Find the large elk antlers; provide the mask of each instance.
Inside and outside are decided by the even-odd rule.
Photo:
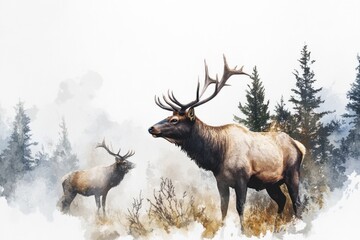
[[[224,86],[228,86],[227,81],[232,75],[246,75],[250,77],[251,76],[243,71],[243,66],[238,70],[236,65],[234,69],[230,69],[227,63],[225,56],[223,56],[224,62],[224,70],[220,82],[217,75],[215,80],[209,76],[207,63],[205,61],[205,76],[204,85],[200,94],[200,82],[198,81],[196,93],[196,99],[186,104],[182,104],[177,100],[172,91],[168,91],[168,96],[163,95],[163,99],[167,105],[165,105],[161,102],[160,98],[155,96],[155,103],[161,108],[166,110],[179,112],[183,113],[189,108],[194,108],[203,104],[209,101],[215,97],[220,91]],[[202,100],[201,99],[206,90],[211,84],[215,84],[215,88],[213,93],[208,97]]]

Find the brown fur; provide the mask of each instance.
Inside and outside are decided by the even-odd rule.
[[[284,182],[287,186],[293,205],[295,215],[299,217],[298,208],[300,204],[298,193],[300,173],[300,166],[305,154],[305,147],[299,142],[293,139],[284,133],[266,132],[259,133],[250,131],[244,127],[236,124],[230,124],[218,127],[214,127],[207,125],[195,117],[192,110],[192,118],[188,118],[188,112],[181,114],[175,111],[173,115],[161,121],[150,128],[149,133],[156,137],[162,137],[171,142],[181,147],[181,149],[187,153],[189,157],[195,161],[199,167],[212,171],[217,181],[217,185],[220,192],[222,217],[226,217],[229,200],[229,187],[234,188],[236,193],[236,206],[242,223],[242,218],[245,200],[248,187],[258,190],[266,189],[271,198],[278,204],[278,212],[282,213],[286,199],[280,188]],[[176,123],[172,120],[176,118]]]
[[[224,55],[224,70],[221,78],[211,78],[208,74],[208,68],[205,63],[205,78],[202,91],[200,93],[200,82],[196,91],[196,99],[186,104],[179,102],[172,92],[168,91],[168,96],[163,95],[164,104],[159,97],[155,97],[155,103],[164,110],[173,111],[172,115],[149,128],[149,133],[156,137],[162,137],[170,142],[180,146],[199,167],[212,171],[217,181],[217,186],[220,194],[222,217],[226,217],[229,200],[229,187],[234,188],[236,195],[236,206],[242,224],[243,211],[248,187],[258,190],[266,189],[271,198],[278,204],[278,213],[283,212],[286,198],[279,186],[286,183],[293,205],[294,212],[297,217],[300,203],[298,193],[299,189],[300,165],[306,151],[302,144],[294,140],[284,133],[262,133],[252,132],[239,125],[231,124],[218,127],[209,126],[199,120],[195,115],[194,109],[214,98],[226,84],[227,80],[234,75],[244,75],[251,76],[236,67],[230,70]],[[208,86],[215,84],[214,92],[206,98],[202,98]]]
[[[68,212],[70,207],[71,203],[77,194],[85,196],[95,196],[96,204],[99,212],[100,208],[100,197],[102,197],[102,205],[104,215],[105,213],[105,208],[106,198],[109,190],[114,187],[118,185],[122,180],[127,172],[134,167],[133,163],[126,160],[122,161],[118,161],[113,164],[109,166],[99,166],[86,170],[76,171],[68,174],[63,177],[62,183],[63,191],[63,195],[59,201],[59,205],[60,209],[64,212]]]

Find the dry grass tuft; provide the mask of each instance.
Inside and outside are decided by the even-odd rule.
[[[158,225],[162,226],[168,233],[169,227],[174,226],[180,228],[187,226],[190,222],[194,221],[194,216],[196,212],[194,205],[194,197],[186,195],[188,194],[184,191],[181,198],[176,197],[175,188],[171,180],[166,178],[164,179],[162,178],[160,185],[160,190],[156,191],[154,190],[153,196],[155,200],[147,199],[150,205],[150,208],[148,212],[149,218],[155,221]]]
[[[141,217],[140,211],[143,206],[143,199],[140,192],[139,199],[134,199],[132,206],[128,211],[126,217],[129,224],[129,232],[135,237],[146,236],[155,229],[163,229],[169,234],[172,227],[180,228],[186,230],[190,224],[196,222],[201,223],[205,230],[201,236],[205,238],[212,238],[223,225],[219,217],[213,217],[217,216],[220,210],[217,202],[208,201],[212,196],[207,195],[207,193],[198,193],[196,189],[190,188],[190,195],[185,190],[179,197],[176,192],[172,180],[167,178],[162,178],[159,190],[154,189],[152,198],[146,199],[149,206]],[[295,218],[293,213],[292,204],[285,184],[281,188],[286,197],[286,203],[284,211],[280,216],[277,212],[279,206],[264,192],[254,192],[248,196],[244,214],[244,234],[249,237],[254,236],[260,237],[268,232],[276,232],[285,231],[291,224]],[[304,208],[299,210],[304,213],[316,211],[323,205],[321,193],[319,196],[313,195],[311,199],[304,197],[303,202]],[[323,193],[325,189],[318,189]]]
[[[128,209],[128,213],[126,217],[129,223],[129,228],[130,234],[136,237],[141,236],[146,236],[149,232],[149,230],[145,228],[143,224],[140,219],[140,211],[142,207],[143,201],[144,200],[141,196],[141,191],[138,199],[135,198],[133,199],[132,208]]]
[[[287,226],[291,222],[293,218],[293,214],[292,203],[285,186],[282,186],[282,190],[286,197],[286,202],[284,212],[279,216],[277,212],[278,208],[277,204],[273,201],[271,199],[268,195],[260,193],[254,193],[247,199],[247,203],[244,214],[244,233],[248,236],[260,236],[266,234],[267,231],[278,232],[282,230],[286,230]]]
[[[138,199],[134,199],[132,206],[128,211],[126,217],[129,223],[129,231],[134,237],[145,236],[149,234],[154,229],[163,229],[168,233],[170,233],[170,227],[185,228],[194,222],[198,222],[202,224],[205,229],[203,233],[203,237],[209,238],[213,237],[222,224],[218,221],[215,221],[205,214],[206,207],[195,201],[194,197],[185,191],[178,197],[171,179],[163,178],[162,177],[159,190],[154,190],[153,199],[147,199],[149,206],[147,210],[147,218],[144,216],[140,216],[140,212],[143,205],[143,199],[140,194]]]

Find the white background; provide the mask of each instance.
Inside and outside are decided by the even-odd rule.
[[[243,64],[246,72],[250,73],[256,64],[272,111],[282,95],[287,102],[295,85],[294,69],[299,69],[298,61],[302,47],[307,44],[316,62],[313,66],[317,81],[315,87],[322,87],[323,110],[337,110],[330,118],[338,117],[345,111],[346,93],[355,79],[358,62],[356,57],[360,50],[360,0],[338,1],[284,1],[158,1],[98,1],[0,0],[0,118],[11,128],[14,112],[13,108],[20,100],[24,102],[30,116],[33,139],[40,142],[48,151],[57,141],[60,119],[65,116],[70,139],[82,165],[93,165],[99,162],[94,153],[94,144],[105,136],[114,144],[114,148],[135,149],[136,154],[133,158],[137,165],[133,172],[109,197],[109,206],[126,208],[139,192],[139,186],[146,187],[145,174],[148,163],[158,170],[159,176],[169,175],[175,179],[184,179],[184,183],[193,184],[191,177],[200,180],[198,168],[178,149],[161,139],[152,139],[145,129],[170,114],[155,105],[153,96],[165,94],[168,89],[173,90],[178,99],[186,102],[194,99],[197,79],[203,80],[205,58],[211,75],[221,74],[223,66],[222,55],[226,55],[230,67]],[[208,124],[217,125],[232,122],[233,114],[239,114],[238,101],[245,101],[245,91],[250,78],[236,76],[229,80],[231,87],[225,87],[215,99],[196,109],[196,115]],[[344,227],[351,230],[348,235],[353,236],[355,230],[347,219],[355,216],[349,215],[356,204],[348,204],[348,212],[340,210],[358,195],[358,187],[352,187],[336,207],[338,217],[331,218],[332,209],[326,208],[308,237],[315,239],[328,231],[330,225],[337,233],[337,219],[344,218]],[[29,226],[30,239],[39,238],[37,227],[47,220],[38,220],[32,215],[24,216],[12,209],[8,208],[2,198],[0,202],[7,215],[0,220],[9,226],[7,233],[12,234],[21,222],[28,223],[34,221],[34,226]],[[339,191],[334,198],[332,205],[343,195]],[[54,221],[54,229],[61,229],[61,223]],[[124,191],[128,191],[127,198],[122,198]],[[72,231],[66,225],[63,232]],[[19,216],[10,220],[8,225],[9,216]],[[355,195],[351,193],[352,189],[357,190]],[[54,218],[63,221],[62,216]],[[73,224],[76,229],[81,228]]]
[[[59,91],[60,82],[70,79],[78,80],[90,71],[99,75],[102,81],[96,85],[96,97],[91,104],[106,110],[115,121],[130,120],[147,127],[167,114],[153,103],[154,95],[161,95],[169,89],[174,90],[176,96],[185,102],[194,98],[197,78],[203,79],[203,60],[207,60],[211,75],[222,72],[222,55],[226,54],[230,66],[244,65],[244,70],[250,73],[256,64],[266,90],[266,97],[271,100],[271,111],[282,95],[288,100],[291,93],[290,89],[295,87],[294,69],[298,69],[301,48],[307,44],[316,62],[313,66],[317,80],[316,87],[323,87],[324,108],[337,109],[337,114],[344,113],[345,96],[355,78],[356,57],[360,48],[359,15],[360,1],[171,1],[51,1],[47,0],[25,1],[0,1],[0,106],[11,113],[14,105],[20,100],[25,101],[26,107],[31,108],[34,104],[40,109],[54,101]],[[197,110],[198,116],[208,123],[221,124],[232,121],[232,114],[238,114],[238,102],[244,99],[246,86],[250,81],[245,77],[235,77],[228,82],[233,86],[223,90],[216,99]]]

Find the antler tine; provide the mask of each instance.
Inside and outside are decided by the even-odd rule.
[[[168,90],[168,97],[165,97],[165,95],[163,95],[163,99],[168,106],[164,105],[161,101],[159,97],[155,96],[154,100],[157,105],[161,108],[165,110],[171,111],[175,111],[180,113],[184,113],[187,109],[199,103],[201,97],[202,97],[208,86],[214,83],[217,83],[218,81],[211,78],[208,74],[208,67],[205,60],[204,59],[205,67],[205,82],[202,90],[200,95],[200,82],[198,81],[196,93],[196,99],[186,104],[182,104],[175,96],[173,92],[173,91]]]
[[[189,107],[198,102],[201,97],[200,92],[200,82],[198,81],[196,93],[196,99],[187,104],[184,104],[180,103],[174,95],[173,91],[168,91],[168,98],[174,103],[180,107],[180,111],[184,111]],[[171,105],[168,101],[167,103],[170,105]]]
[[[201,101],[199,101],[192,106],[193,108],[203,104],[209,101],[215,97],[218,93],[220,91],[219,86],[219,81],[216,81],[215,84],[215,89],[213,93],[207,98]]]
[[[178,105],[179,107],[179,108],[174,105],[168,101],[165,97],[164,95],[163,97],[166,103],[170,105],[173,109],[174,110],[182,113],[186,111],[186,109],[187,109],[192,106],[198,102],[199,102],[200,98],[201,97],[199,93],[200,91],[200,85],[199,81],[198,81],[196,93],[196,98],[195,100],[190,102],[186,104],[183,104],[178,101],[175,97],[171,91],[171,94],[168,92],[169,99],[174,103]]]
[[[105,138],[104,138],[101,144],[97,144],[96,148],[102,147],[103,148],[111,155],[114,156],[119,156],[119,155],[114,153],[107,147],[105,142]]]
[[[180,107],[183,105],[175,98],[173,91],[172,90],[170,95],[170,90],[168,90],[168,95],[169,99]]]
[[[161,108],[165,110],[172,111],[176,110],[174,109],[164,105],[160,100],[160,98],[155,96],[155,103]]]
[[[135,151],[131,150],[130,150],[123,156],[122,157],[123,161],[124,160],[134,155],[135,153]]]
[[[205,76],[204,85],[202,91],[200,95],[200,97],[204,94],[208,86],[215,83],[215,85],[218,80],[216,77],[216,80],[213,79],[209,76],[208,71],[208,66],[205,60],[204,59],[205,69]]]
[[[130,157],[134,155],[135,153],[136,152],[132,150],[129,156],[127,157]]]
[[[225,55],[223,55],[224,65],[224,70],[222,78],[220,82],[219,88],[219,92],[223,86],[230,86],[226,84],[226,81],[233,75],[246,75],[250,77],[251,77],[250,75],[244,72],[243,71],[243,66],[239,69],[238,70],[236,65],[235,68],[231,69],[230,68],[228,65]]]
[[[217,75],[216,80],[211,79],[209,80],[205,79],[205,85],[206,87],[212,83],[215,83],[216,85],[215,89],[212,95],[205,99],[193,105],[192,107],[195,107],[203,104],[207,102],[216,96],[224,86],[230,86],[225,82],[233,75],[244,75],[251,76],[243,71],[243,67],[239,68],[241,69],[236,69],[236,66],[234,69],[230,69],[227,63],[227,61],[225,55],[223,55],[224,65],[223,77],[222,75],[220,82]],[[206,76],[208,76],[207,71],[207,65],[206,68]],[[206,83],[209,82],[211,83]]]
[[[165,96],[164,94],[163,97],[164,100],[173,110],[180,111],[180,108],[177,106],[176,106],[169,101]]]
[[[191,107],[195,104],[199,102],[200,98],[200,93],[199,95],[200,89],[200,82],[198,81],[196,93],[196,99],[192,101],[187,104],[183,105],[182,103],[181,110],[183,112],[190,107]]]
[[[102,142],[103,143],[98,143],[95,148],[99,148],[100,147],[105,146],[105,137]]]
[[[163,95],[164,100],[168,106],[164,105],[160,100],[160,98],[155,96],[155,103],[160,107],[166,110],[179,112],[180,113],[184,113],[189,108],[193,108],[197,106],[201,105],[207,102],[216,96],[224,86],[230,86],[225,82],[233,75],[246,75],[252,77],[243,71],[243,67],[237,70],[237,66],[231,70],[229,67],[225,55],[223,55],[224,65],[224,70],[220,82],[216,74],[216,79],[210,78],[208,68],[206,61],[204,59],[205,67],[205,78],[203,88],[200,94],[200,82],[198,82],[196,93],[196,99],[192,101],[187,104],[181,104],[175,97],[172,91],[168,91],[168,99]],[[202,97],[207,89],[211,84],[215,84],[215,88],[213,93],[209,97],[205,99],[200,101],[201,97]]]

